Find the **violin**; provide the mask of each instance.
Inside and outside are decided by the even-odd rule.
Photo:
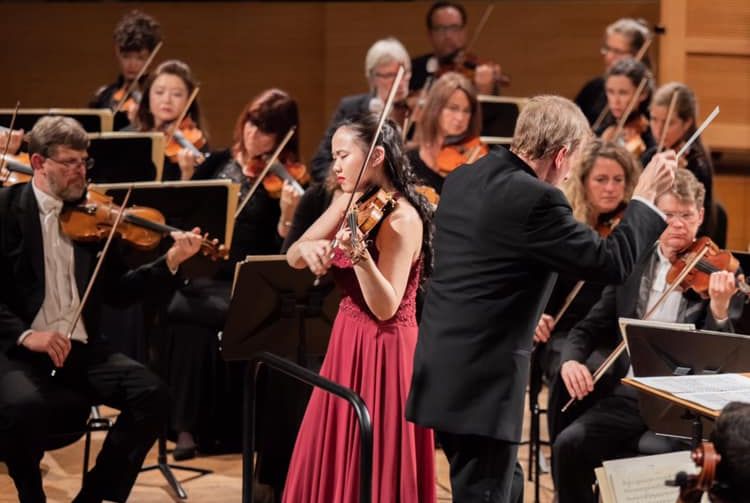
[[[679,285],[684,290],[692,289],[703,298],[708,298],[709,280],[711,273],[719,271],[728,271],[736,274],[739,268],[739,261],[728,250],[722,250],[709,238],[704,236],[696,240],[692,245],[677,256],[667,274],[667,283],[672,284],[689,265],[697,259],[698,260]],[[737,278],[737,286],[743,294],[750,296],[750,287],[744,279]],[[701,253],[702,257],[698,258]]]
[[[272,164],[269,171],[263,179],[263,184],[264,188],[269,195],[276,199],[280,198],[283,187],[285,181],[289,182],[292,186],[300,195],[304,193],[304,189],[301,185],[305,185],[310,181],[310,176],[306,166],[302,163],[292,162],[282,163],[277,161]],[[263,170],[265,166],[265,162],[260,159],[255,159],[248,165],[248,170],[252,176],[258,176]]]
[[[487,154],[489,150],[486,144],[482,143],[478,137],[472,137],[461,143],[444,146],[440,151],[435,161],[435,167],[442,176],[446,176],[458,167],[464,164],[468,164],[472,163],[481,157]]]
[[[61,230],[74,241],[85,242],[96,242],[106,239],[120,211],[120,207],[112,202],[114,198],[89,189],[82,201],[75,205],[66,205],[60,215]],[[153,208],[133,206],[124,210],[122,218],[116,230],[120,237],[138,250],[153,250],[164,236],[179,229],[165,224],[164,214]],[[213,260],[228,259],[228,249],[223,245],[219,245],[217,240],[210,240],[206,234],[201,242],[201,253]]]
[[[23,156],[15,156],[10,154],[6,154],[0,157],[2,161],[2,170],[0,173],[0,179],[2,182],[2,186],[9,186],[21,183],[25,183],[31,180],[33,174],[33,170],[28,161],[28,155],[25,153],[25,161]]]
[[[372,186],[359,197],[350,213],[356,215],[357,227],[364,237],[368,236],[373,229],[388,215],[397,207],[397,202],[391,193],[389,193],[377,186]],[[356,236],[356,232],[352,232],[352,236]]]
[[[426,198],[429,203],[433,206],[433,209],[438,205],[440,197],[436,190],[432,187],[428,185],[416,185],[415,188],[416,192],[420,194]]]
[[[438,78],[442,75],[449,72],[456,72],[461,74],[468,78],[471,82],[474,82],[477,67],[484,65],[493,65],[497,63],[488,60],[484,61],[481,60],[474,54],[459,48],[459,50],[447,56],[437,59],[437,69],[434,74]],[[510,85],[510,77],[502,72],[494,76],[494,83],[495,87],[506,86]]]
[[[601,139],[607,141],[614,142],[623,147],[635,157],[640,158],[645,151],[646,147],[641,135],[647,131],[649,126],[648,121],[643,115],[637,113],[629,118],[622,127],[620,133],[617,135],[618,125],[614,124],[605,129],[601,135]]]
[[[192,152],[200,162],[208,156],[199,150],[205,146],[207,142],[204,134],[190,117],[186,117],[180,123],[179,127],[174,130],[168,143],[165,148],[165,155],[173,162],[177,163],[177,155],[181,149],[185,148]]]
[[[680,491],[677,503],[700,503],[704,492],[710,492],[715,484],[717,468],[721,460],[721,455],[716,450],[712,442],[704,442],[691,452],[691,458],[697,467],[701,467],[701,471],[696,475],[689,475],[684,472],[679,472],[674,479],[666,482],[667,486],[680,486]]]
[[[115,113],[122,112],[130,117],[134,115],[137,110],[142,97],[141,91],[134,90],[128,93],[128,87],[124,86],[120,88],[113,94],[111,99]]]
[[[595,230],[599,235],[600,237],[604,238],[608,237],[623,218],[626,207],[625,203],[621,203],[620,208],[616,209],[608,218],[600,219],[595,226]]]

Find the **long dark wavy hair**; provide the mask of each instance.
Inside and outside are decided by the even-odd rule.
[[[385,153],[384,164],[384,173],[397,191],[416,209],[423,224],[422,253],[422,271],[420,287],[432,273],[433,261],[432,238],[433,233],[432,224],[432,207],[425,197],[416,191],[417,180],[405,152],[400,129],[389,119],[384,125],[376,145],[383,147]],[[366,152],[374,137],[377,127],[377,117],[372,114],[366,114],[358,117],[346,120],[338,124],[337,128],[346,127],[352,131]]]

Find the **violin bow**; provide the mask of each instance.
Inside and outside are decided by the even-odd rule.
[[[426,100],[426,96],[434,81],[433,75],[428,75],[423,85],[418,94],[418,98],[416,103],[414,112],[408,114],[404,122],[402,133],[402,141],[406,142],[407,137],[410,127],[414,123],[413,116],[424,108]]]
[[[395,97],[397,91],[405,72],[403,65],[399,65],[399,67],[388,94],[386,101],[382,110],[381,110],[374,136],[369,146],[367,154],[360,169],[341,221],[339,227],[339,231],[343,228],[351,211],[355,195],[368,166],[373,154],[380,136],[382,128],[390,113]],[[335,237],[331,242],[331,249],[338,247],[338,241]],[[316,277],[313,285],[317,287],[320,283],[320,277]]]
[[[13,129],[20,105],[20,101],[18,99],[15,108],[13,112],[8,130],[8,136],[5,145],[3,149],[2,157],[0,160],[0,176],[7,171],[7,175],[1,180],[3,182],[8,179],[10,175],[10,171],[6,169],[7,159],[8,152],[12,137]]]
[[[129,187],[122,204],[110,231],[104,246],[100,252],[98,259],[92,274],[88,282],[85,290],[66,333],[66,338],[70,340],[77,324],[80,320],[81,316],[91,292],[94,283],[97,277],[109,249],[115,233],[122,219],[128,202],[132,192],[133,186]],[[55,377],[57,368],[51,371],[51,376]]]
[[[464,49],[464,53],[469,52],[470,48],[474,46],[477,41],[489,18],[495,6],[493,2],[488,2],[484,12],[480,20],[475,29],[471,39]]]
[[[201,87],[196,86],[193,90],[188,99],[185,106],[175,122],[174,121],[174,126],[170,130],[170,132],[167,136],[166,140],[166,144],[169,144],[173,137],[175,132],[179,130],[179,126],[185,118],[197,95]]]
[[[136,85],[138,85],[141,78],[163,45],[163,41],[160,41],[155,47],[141,69],[137,75],[127,88],[123,96],[117,104],[113,112],[114,115],[119,112],[126,101],[131,94],[134,89]]]
[[[676,89],[671,97],[671,98],[666,117],[663,127],[662,133],[660,137],[656,152],[659,153],[663,151],[667,131],[673,115],[679,93],[679,89]]]
[[[634,58],[637,61],[641,61],[643,57],[644,57],[653,41],[654,35],[646,40]],[[609,112],[609,106],[610,105],[606,104],[595,121],[592,125],[592,130],[596,130],[600,127],[602,122]]]
[[[684,279],[708,252],[709,247],[705,246],[686,266],[677,277],[660,296],[657,301],[646,314],[642,319],[647,320],[651,317],[658,307],[665,301],[667,297]],[[621,340],[617,347],[608,356],[596,370],[592,376],[594,385],[598,382],[611,366],[616,361],[626,348],[625,340]],[[566,412],[569,407],[577,400],[572,396],[561,410],[562,412]]]
[[[720,110],[718,104],[709,115],[703,122],[700,126],[687,141],[683,146],[677,153],[677,157],[678,159],[686,153],[690,147],[698,138],[701,134],[715,118],[719,114]]]
[[[623,115],[620,118],[617,124],[617,127],[614,134],[613,141],[617,141],[616,140],[622,132],[624,126],[639,100],[640,97],[648,81],[648,79],[645,75],[641,80]]]
[[[267,162],[260,174],[256,178],[253,184],[245,197],[237,209],[234,215],[234,220],[238,217],[244,208],[256,191],[263,179],[276,161],[283,150],[292,137],[296,130],[297,126],[292,126],[288,131],[285,136],[276,148],[272,155]]]

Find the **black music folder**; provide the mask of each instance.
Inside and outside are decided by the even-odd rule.
[[[112,112],[108,109],[66,108],[21,108],[18,112],[13,129],[23,129],[27,132],[31,130],[36,122],[43,116],[51,115],[71,117],[79,122],[87,132],[91,133],[98,132],[107,132],[112,131],[113,121]],[[9,127],[14,110],[6,108],[0,110],[0,126]]]
[[[157,132],[109,132],[105,133],[93,133],[89,135],[91,143],[87,153],[95,160],[95,164],[88,174],[90,182],[100,184],[107,184],[135,182],[161,181],[163,171],[165,138],[163,133]]]
[[[121,203],[129,187],[133,187],[128,206],[145,206],[159,210],[165,217],[166,224],[182,230],[190,230],[195,227],[199,227],[203,233],[209,233],[210,238],[215,238],[228,247],[231,243],[234,224],[234,214],[237,204],[239,185],[228,180],[206,180],[204,181],[147,182],[116,184],[91,184],[90,189],[102,192],[113,197],[115,203]],[[220,265],[199,253],[181,265],[184,274],[189,277],[204,276],[212,276]],[[146,263],[165,251],[173,243],[169,237],[163,239],[160,247],[152,253],[134,252],[128,257],[131,266]]]
[[[503,97],[484,95],[480,95],[479,100],[482,113],[482,126],[480,135],[485,143],[509,145],[512,139],[514,133],[516,122],[522,108],[528,99],[524,98]]]
[[[325,353],[333,322],[337,313],[340,296],[330,276],[322,277],[319,284],[315,286],[315,276],[307,269],[294,269],[288,265],[284,255],[250,256],[244,261],[237,264],[230,306],[222,336],[222,355],[227,360],[249,360],[259,351],[269,351],[282,356],[295,358],[303,365],[308,355],[321,355]]]

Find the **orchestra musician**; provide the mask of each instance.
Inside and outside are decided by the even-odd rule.
[[[283,223],[292,219],[299,196],[291,189],[291,205],[279,192],[273,196],[262,183],[236,219],[229,258],[212,278],[195,279],[176,293],[168,309],[167,347],[171,348],[166,357],[166,377],[174,399],[170,419],[172,428],[178,435],[173,457],[177,460],[191,459],[199,449],[207,453],[223,439],[240,438],[239,424],[222,417],[221,408],[225,405],[220,397],[228,395],[233,384],[226,381],[228,367],[221,357],[216,333],[223,327],[229,305],[231,285],[236,263],[250,255],[268,255],[279,253],[283,235],[290,228]],[[242,110],[236,121],[232,147],[223,151],[213,152],[201,165],[195,166],[197,160],[188,152],[185,160],[194,171],[193,179],[228,179],[240,184],[240,200],[244,199],[269,157],[290,129],[300,123],[296,100],[280,89],[268,89],[253,98]],[[283,164],[299,160],[297,132],[280,153],[279,159]],[[281,191],[290,191],[287,183]],[[240,401],[239,392],[235,398]]]
[[[478,141],[482,121],[480,107],[474,87],[466,77],[458,73],[448,72],[438,79],[427,94],[425,105],[417,127],[417,147],[407,151],[407,155],[415,173],[420,180],[439,194],[446,175],[461,164],[472,162],[488,151],[486,147]],[[475,146],[479,149],[476,153],[472,153]]]
[[[715,483],[709,492],[709,500],[713,503],[742,503],[747,500],[747,496],[750,492],[750,404],[742,402],[731,402],[723,408],[711,434],[711,440],[721,458],[716,469],[716,476]]]
[[[435,501],[433,432],[405,421],[403,410],[411,374],[412,357],[417,335],[416,292],[429,274],[432,262],[430,220],[431,211],[425,199],[416,193],[412,174],[404,154],[400,131],[394,123],[386,121],[359,187],[356,182],[369,147],[377,133],[378,121],[371,113],[341,125],[333,135],[332,148],[335,160],[332,168],[346,196],[376,186],[395,199],[395,208],[383,216],[367,239],[352,239],[362,235],[359,228],[339,228],[350,197],[340,196],[287,252],[287,261],[294,268],[308,268],[317,275],[332,272],[343,293],[320,374],[360,395],[370,411],[373,429],[372,498],[374,502],[430,503]],[[359,501],[359,435],[355,416],[343,400],[314,388],[296,443],[282,502],[327,503],[333,501],[348,503]],[[331,241],[335,236],[340,245],[332,250]]]
[[[189,180],[192,176],[195,163],[187,160],[187,149],[175,143],[174,131],[179,130],[204,141],[194,146],[204,152],[208,150],[204,134],[201,128],[201,115],[197,98],[188,105],[189,97],[196,87],[196,82],[188,65],[180,60],[167,60],[159,65],[147,79],[143,89],[143,95],[138,108],[133,129],[143,132],[155,131],[164,133],[170,141],[167,145],[162,180]],[[183,113],[188,106],[187,112],[181,124],[174,124]],[[169,155],[169,150],[174,150],[174,155]]]
[[[143,12],[134,9],[121,18],[115,28],[113,35],[115,56],[119,65],[120,73],[114,83],[99,88],[89,103],[89,108],[105,108],[113,110],[118,106],[121,100],[131,99],[124,108],[130,122],[134,120],[141,90],[137,86],[128,98],[124,94],[141,72],[144,65],[162,38],[160,24],[154,18]],[[147,77],[143,75],[139,84]]]
[[[606,286],[601,298],[583,319],[569,333],[563,349],[560,375],[570,396],[580,400],[595,390],[592,375],[585,363],[593,348],[605,345],[612,350],[621,339],[617,324],[620,317],[643,318],[656,306],[649,320],[668,322],[691,323],[702,329],[726,332],[732,332],[731,318],[736,319],[742,312],[743,296],[735,296],[737,289],[734,274],[725,270],[710,273],[707,300],[692,291],[682,292],[678,289],[669,293],[661,305],[656,304],[667,288],[667,275],[677,254],[692,244],[703,217],[704,188],[691,172],[678,168],[673,186],[657,197],[656,206],[666,215],[667,227],[622,286]],[[597,400],[557,436],[553,446],[553,475],[560,503],[586,503],[595,501],[592,489],[594,470],[604,460],[616,458],[639,452],[637,442],[648,429],[641,416],[636,391],[619,382],[628,373],[630,364],[626,353],[614,363],[612,376],[596,383]],[[656,453],[682,449],[683,445],[660,441],[648,449]]]
[[[365,74],[369,87],[369,93],[353,95],[342,98],[326,132],[311,162],[311,175],[314,181],[321,182],[326,179],[332,162],[331,145],[331,139],[338,125],[345,120],[367,113],[379,114],[383,107],[400,65],[404,67],[405,73],[396,95],[396,102],[399,106],[394,105],[390,117],[399,125],[403,124],[406,117],[405,102],[408,92],[408,84],[411,74],[411,61],[405,48],[396,38],[390,37],[376,41],[368,50],[365,59]]]
[[[610,234],[622,217],[627,204],[630,200],[641,170],[640,165],[625,149],[610,142],[594,139],[586,144],[583,148],[580,160],[571,170],[571,174],[561,187],[572,209],[573,215],[577,220],[588,225],[603,237]],[[536,350],[543,374],[550,385],[547,412],[550,441],[554,441],[555,436],[563,427],[562,422],[570,420],[571,411],[564,415],[558,413],[568,397],[557,380],[560,366],[560,355],[569,330],[588,313],[589,309],[598,301],[605,285],[594,282],[585,282],[573,300],[555,324],[555,318],[563,307],[567,297],[576,286],[576,279],[560,274],[535,332],[534,340],[537,344]],[[595,351],[586,364],[596,369],[608,352]],[[575,408],[576,412],[581,410],[580,404]]]
[[[557,184],[564,180],[590,134],[587,121],[575,103],[557,96],[538,96],[530,100],[519,114],[511,149],[497,149],[470,166],[460,167],[446,179],[435,219],[435,267],[426,294],[415,355],[412,385],[406,410],[407,419],[425,427],[433,427],[449,461],[454,502],[495,501],[522,501],[523,477],[516,455],[521,435],[525,389],[528,382],[529,358],[534,330],[551,291],[555,270],[580,279],[619,282],[627,277],[635,263],[664,229],[663,217],[652,207],[655,196],[671,184],[676,163],[674,153],[660,154],[642,174],[620,223],[606,240],[599,237],[585,224],[576,220]]]
[[[606,27],[604,35],[604,41],[600,50],[603,60],[605,74],[618,60],[626,58],[635,58],[638,53],[647,41],[653,36],[645,21],[628,18],[621,18]],[[585,84],[576,97],[574,101],[581,108],[589,123],[593,125],[607,103],[607,98],[605,90],[605,77],[597,76]],[[648,55],[644,55],[642,60],[646,66],[650,66]]]
[[[100,307],[105,303],[125,303],[147,295],[164,295],[179,283],[178,266],[201,248],[200,234],[173,232],[174,243],[164,256],[151,263],[132,270],[126,268],[115,247],[111,247],[83,312],[81,321],[70,327],[102,247],[100,243],[74,243],[60,229],[60,214],[85,195],[89,136],[75,120],[63,117],[43,117],[29,133],[29,151],[34,174],[31,183],[0,189],[0,274],[4,280],[0,289],[0,450],[22,502],[45,502],[40,467],[47,437],[58,429],[70,412],[58,398],[71,392],[83,397],[90,405],[105,404],[121,411],[105,441],[94,468],[84,476],[84,482],[75,502],[126,501],[143,461],[166,420],[168,393],[166,386],[146,368],[122,354],[113,352],[99,332]]]
[[[609,112],[602,122],[600,127],[593,132],[607,141],[613,141],[623,145],[638,160],[647,149],[654,147],[656,142],[649,126],[647,115],[647,109],[653,90],[653,77],[645,64],[629,57],[618,61],[608,70],[605,76],[605,87]],[[640,85],[645,80],[644,87],[639,96],[635,97]],[[623,128],[619,127],[620,122],[624,123]],[[622,117],[627,113],[628,117]]]
[[[465,48],[467,35],[466,31],[467,17],[466,10],[460,3],[449,1],[437,1],[432,4],[427,13],[426,20],[427,34],[433,49],[432,53],[422,55],[412,59],[412,78],[409,85],[410,90],[414,91],[422,89],[428,77],[433,76],[440,76],[441,66],[455,69],[455,60],[466,56],[463,52]],[[495,63],[482,63],[477,65],[473,72],[473,83],[479,94],[499,94],[499,89],[498,79],[502,73],[499,65]]]
[[[684,83],[672,82],[662,86],[655,92],[649,109],[651,117],[650,122],[654,138],[659,139],[664,138],[663,147],[668,149],[679,150],[696,130],[697,126],[697,102],[694,92]],[[708,235],[722,248],[726,239],[726,234],[722,235],[715,222],[716,210],[714,206],[713,189],[713,164],[708,151],[699,136],[691,145],[682,158],[685,162],[680,166],[690,170],[704,186],[706,193],[704,201],[704,220],[698,231],[699,236]],[[657,145],[643,153],[642,162],[647,163],[657,150]],[[667,125],[667,116],[670,104],[676,93],[674,110]]]

